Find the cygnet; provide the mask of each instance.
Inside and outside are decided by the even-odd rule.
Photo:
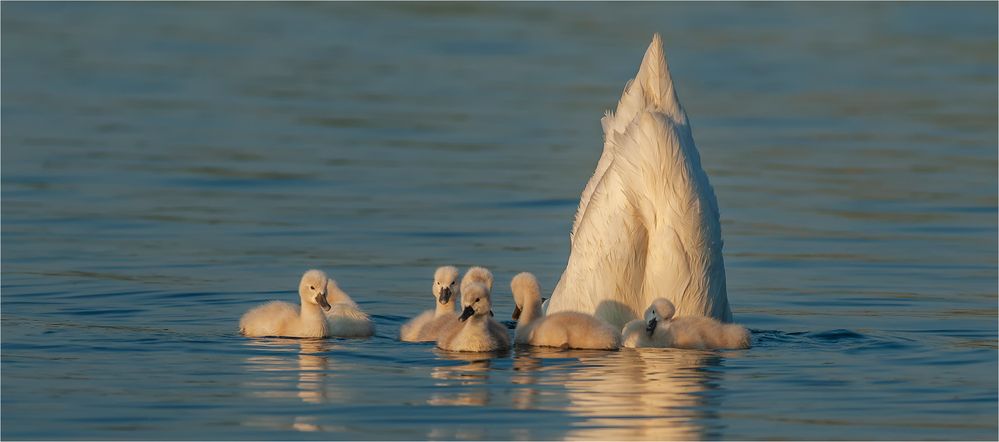
[[[420,342],[435,341],[440,333],[447,326],[457,322],[458,315],[455,310],[458,288],[457,284],[459,273],[458,268],[451,266],[444,266],[436,269],[432,291],[436,306],[434,310],[427,310],[403,325],[400,330],[400,340],[408,342]]]
[[[327,284],[328,278],[325,273],[319,270],[309,270],[303,276],[299,284],[300,307],[282,301],[273,301],[252,309],[243,315],[240,321],[240,333],[252,337],[262,337],[266,336],[308,338],[329,337],[329,330],[323,310],[330,311],[331,307],[327,299]]]
[[[675,310],[673,303],[664,298],[655,299],[645,312],[644,319],[637,319],[627,323],[622,332],[624,346],[632,348],[641,347],[666,347],[686,349],[748,349],[751,344],[750,334],[745,327],[735,324],[724,324],[712,318],[700,316],[690,316],[674,318]]]
[[[327,279],[327,300],[331,308],[325,314],[330,337],[367,337],[374,335],[374,325],[369,316],[361,310],[357,304],[339,287],[333,279]]]
[[[493,287],[494,278],[491,271],[483,267],[473,266],[467,270],[461,282],[462,290],[467,284],[476,283],[482,284],[486,287],[491,304],[491,291]],[[507,333],[506,327],[502,324],[496,321],[490,321],[489,325],[493,330],[494,333]],[[488,315],[493,318],[494,314],[491,309]]]
[[[477,266],[473,266],[466,271],[461,283],[462,287],[472,282],[476,282],[484,285],[488,291],[492,290],[494,278],[491,272],[486,268]]]
[[[458,319],[462,324],[457,327],[450,328],[443,332],[437,342],[438,348],[451,351],[485,352],[507,350],[510,346],[509,336],[504,327],[493,319],[490,313],[491,303],[489,290],[485,285],[477,282],[462,283],[462,313]]]
[[[546,316],[542,308],[542,300],[540,294],[540,286],[535,276],[527,271],[515,276],[510,283],[516,307],[511,318],[518,321],[515,333],[515,344],[526,345],[582,349],[614,350],[619,348],[621,337],[615,328],[593,316],[577,312],[560,312]]]

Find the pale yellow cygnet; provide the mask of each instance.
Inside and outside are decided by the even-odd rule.
[[[436,306],[434,310],[427,310],[403,325],[400,330],[400,340],[408,342],[420,342],[435,341],[440,333],[452,324],[457,323],[458,316],[455,310],[458,291],[458,280],[459,272],[457,268],[452,266],[444,266],[436,269],[432,291]]]
[[[585,349],[615,350],[620,347],[620,334],[609,324],[593,316],[577,312],[561,312],[546,316],[543,311],[539,283],[533,274],[524,272],[515,276],[511,282],[511,288],[516,306],[512,318],[518,321],[515,333],[515,343],[521,345]]]
[[[252,337],[263,337],[267,336],[308,338],[329,337],[329,331],[323,310],[330,310],[331,306],[327,300],[327,284],[328,278],[325,273],[319,270],[309,270],[303,276],[299,284],[300,307],[286,302],[273,301],[252,309],[243,315],[240,321],[240,333]]]
[[[510,345],[509,336],[504,327],[492,319],[490,293],[486,285],[476,282],[462,283],[462,313],[458,319],[460,326],[450,328],[443,332],[437,342],[438,348],[450,351],[483,352],[499,351],[509,349]]]
[[[622,331],[623,346],[632,348],[641,347],[663,347],[687,349],[748,349],[751,344],[750,334],[745,327],[735,324],[724,324],[712,318],[701,316],[690,316],[674,318],[675,308],[672,302],[664,298],[658,298],[645,310],[644,319],[631,320]]]

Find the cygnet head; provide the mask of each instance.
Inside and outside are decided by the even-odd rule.
[[[299,291],[302,302],[320,306],[325,311],[329,311],[331,307],[326,298],[327,292],[327,283],[329,280],[328,276],[322,271],[313,269],[305,272],[300,282]]]
[[[433,293],[438,302],[443,305],[447,305],[458,290],[457,283],[459,272],[457,268],[453,266],[442,266],[436,270],[434,278]]]
[[[675,312],[675,308],[672,302],[664,298],[656,298],[644,313],[644,319],[647,323],[646,331],[651,337],[659,323],[659,322],[671,320]]]
[[[494,281],[492,273],[486,268],[476,266],[468,269],[463,278],[461,284],[462,288],[468,284],[475,282],[482,284],[485,286],[487,290],[491,290]]]
[[[472,282],[462,288],[462,304],[463,310],[459,318],[460,321],[464,322],[470,317],[474,316],[479,317],[492,314],[491,309],[490,293],[487,287],[483,284]]]
[[[522,311],[528,303],[541,302],[540,290],[540,286],[535,276],[528,272],[523,272],[516,275],[511,281],[511,289],[515,303],[515,308],[512,317],[513,320],[518,320]]]

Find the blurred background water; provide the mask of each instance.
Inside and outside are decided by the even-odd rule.
[[[3,3],[2,20],[2,438],[6,439],[479,439],[784,439],[997,439],[997,7],[995,3],[465,4]],[[733,352],[659,351],[600,352],[520,350],[493,357],[465,357],[396,341],[399,325],[431,304],[430,280],[436,265],[488,265],[497,276],[496,311],[505,320],[513,309],[507,282],[517,271],[532,270],[550,291],[566,262],[571,215],[602,148],[599,119],[635,72],[653,32],[662,32],[673,76],[721,207],[730,300],[736,320],[753,329],[754,349]],[[235,330],[241,313],[270,298],[293,301],[300,273],[314,267],[327,270],[376,319],[378,335],[366,340],[243,339]]]

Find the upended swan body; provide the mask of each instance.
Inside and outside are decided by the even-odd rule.
[[[652,303],[645,312],[644,319],[637,319],[628,323],[622,331],[623,345],[630,348],[643,347],[665,347],[687,349],[749,349],[751,339],[748,330],[738,324],[724,324],[714,319],[701,316],[674,317],[675,311],[674,305],[668,299],[660,298]]]
[[[515,308],[512,318],[517,321],[514,342],[519,345],[525,345],[582,349],[614,350],[620,347],[621,336],[617,329],[591,315],[577,312],[561,312],[546,316],[541,307],[540,285],[534,275],[526,271],[515,276],[510,283],[515,302]]]
[[[302,277],[299,287],[301,306],[279,301],[273,301],[252,309],[243,315],[240,320],[240,333],[252,337],[281,337],[314,338],[328,337],[330,332],[323,310],[330,310],[331,306],[327,300],[327,284],[328,278],[324,272],[317,270],[309,270]]]
[[[437,342],[438,348],[450,351],[477,352],[489,352],[509,349],[510,345],[509,336],[504,327],[492,318],[490,290],[484,285],[478,282],[471,281],[466,285],[463,280],[462,289],[462,313],[458,319],[460,326],[450,328],[443,332]]]
[[[732,320],[727,294],[718,206],[714,192],[702,167],[685,112],[679,102],[663,54],[661,39],[657,33],[648,49],[636,78],[628,83],[615,112],[610,112],[601,120],[604,131],[605,145],[595,171],[583,190],[570,235],[570,255],[565,269],[547,305],[548,313],[575,311],[592,314],[618,327],[639,316],[640,312],[662,293],[668,293],[680,316],[705,316],[728,322]]]
[[[335,337],[367,337],[374,335],[374,324],[368,315],[362,311],[356,303],[336,284],[335,280],[327,278],[327,285],[326,296],[330,309],[325,314],[328,330],[328,336]]]
[[[454,323],[458,322],[458,316],[455,311],[457,293],[459,289],[457,285],[459,273],[458,269],[452,266],[446,266],[436,269],[432,291],[436,305],[435,309],[425,311],[402,326],[400,330],[400,340],[408,342],[418,342],[435,341],[442,330]]]

